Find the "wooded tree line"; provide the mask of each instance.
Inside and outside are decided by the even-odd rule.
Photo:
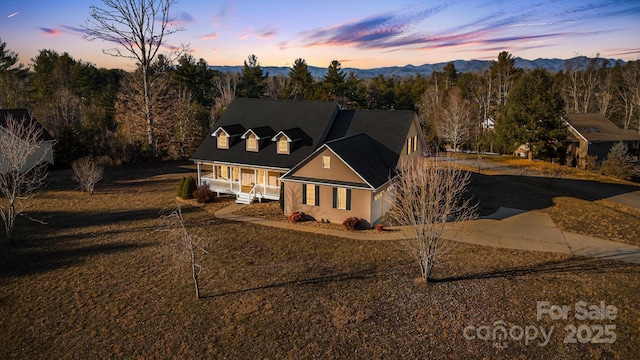
[[[508,153],[521,143],[528,142],[537,156],[552,157],[564,135],[560,117],[563,113],[600,112],[623,128],[640,130],[640,61],[612,64],[601,58],[578,58],[568,62],[565,70],[554,74],[542,69],[527,71],[515,67],[515,60],[509,52],[501,52],[487,71],[459,73],[451,62],[428,77],[419,75],[406,77],[386,76],[363,79],[352,72],[346,73],[337,60],[330,62],[325,77],[313,79],[305,59],[295,59],[287,77],[263,72],[256,55],[249,55],[240,74],[223,73],[210,69],[206,61],[185,53],[173,60],[159,54],[147,69],[150,111],[154,114],[153,139],[149,139],[141,67],[130,73],[122,70],[97,68],[92,64],[51,50],[41,50],[28,68],[18,63],[18,56],[0,40],[0,108],[28,108],[58,141],[55,152],[57,165],[68,166],[74,159],[86,156],[102,156],[116,163],[142,161],[151,157],[163,159],[184,159],[191,155],[211,126],[235,97],[311,100],[334,100],[347,109],[416,110],[427,137],[435,143],[449,143],[453,147]],[[483,131],[481,121],[488,118],[496,119],[496,131]]]

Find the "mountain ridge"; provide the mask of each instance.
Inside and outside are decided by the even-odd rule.
[[[435,71],[440,71],[450,62],[454,65],[456,69],[459,73],[470,72],[480,72],[488,69],[491,65],[493,60],[453,60],[455,61],[443,62],[432,64],[396,66],[382,67],[367,69],[362,69],[349,67],[341,69],[347,74],[354,72],[359,78],[373,78],[379,75],[388,76],[414,76],[419,73],[422,76],[430,76]],[[533,60],[524,59],[519,57],[515,57],[515,67],[524,69],[543,68],[555,73],[566,69],[566,63],[573,60],[579,64],[587,64],[592,58],[584,56],[579,56],[570,59],[546,58],[540,58]],[[290,68],[285,66],[280,67],[274,66],[261,66],[262,70],[270,75],[288,75]],[[209,68],[225,73],[240,73],[243,67],[241,64],[236,66],[209,66]],[[322,78],[326,74],[327,68],[312,66],[308,66],[312,76],[316,79]],[[609,66],[613,66],[617,62],[625,63],[625,61],[618,59],[604,59],[609,61]]]

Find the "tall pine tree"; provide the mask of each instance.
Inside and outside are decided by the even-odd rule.
[[[507,100],[504,112],[496,125],[496,134],[500,140],[504,150],[511,152],[520,144],[528,144],[534,157],[553,158],[559,155],[558,149],[566,137],[566,129],[562,120],[564,105],[560,92],[554,85],[553,77],[544,69],[537,68],[532,71],[523,75],[515,84]]]

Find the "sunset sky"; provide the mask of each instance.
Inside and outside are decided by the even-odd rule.
[[[203,58],[211,65],[241,65],[248,55],[255,54],[262,66],[290,66],[296,58],[305,58],[310,65],[325,67],[335,58],[345,67],[368,68],[390,66],[418,65],[456,60],[495,59],[500,51],[510,51],[514,56],[532,60],[538,58],[569,58],[580,55],[632,60],[640,59],[640,0],[620,1],[510,1],[494,0],[462,1],[426,1],[326,0],[320,1],[286,0],[256,1],[228,0],[214,1],[179,0],[171,10],[178,24],[186,29],[167,38],[167,46],[189,45],[194,58]],[[7,48],[18,53],[21,62],[27,64],[43,48],[67,53],[76,59],[91,62],[100,67],[132,69],[134,64],[132,60],[114,58],[101,52],[112,45],[101,41],[85,41],[80,27],[88,18],[90,5],[104,6],[100,1],[0,0],[0,38],[7,43]]]

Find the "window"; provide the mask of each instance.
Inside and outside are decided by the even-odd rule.
[[[229,147],[228,142],[229,144],[229,137],[225,134],[222,132],[218,135],[217,140],[217,147],[223,149],[228,149]]]
[[[258,141],[255,135],[256,134],[251,134],[247,137],[246,142],[246,150],[249,151],[258,151]]]
[[[417,151],[417,135],[412,136],[414,137],[408,137],[407,140],[407,155],[408,155],[416,151]]]
[[[319,187],[318,185],[308,184],[303,184],[303,204],[315,206],[319,206]]]
[[[277,153],[280,154],[288,154],[289,152],[289,144],[286,138],[286,137],[283,136],[278,140],[277,145]]]
[[[351,210],[351,189],[343,188],[339,188],[333,187],[333,208],[347,210]]]
[[[330,169],[330,156],[323,156],[322,159],[322,168],[325,169]]]
[[[592,127],[591,130],[592,128],[593,132],[598,133],[600,132],[598,128],[596,127]]]
[[[222,166],[220,167],[221,173],[221,177],[227,179],[229,178],[229,174],[228,167],[226,166]]]

